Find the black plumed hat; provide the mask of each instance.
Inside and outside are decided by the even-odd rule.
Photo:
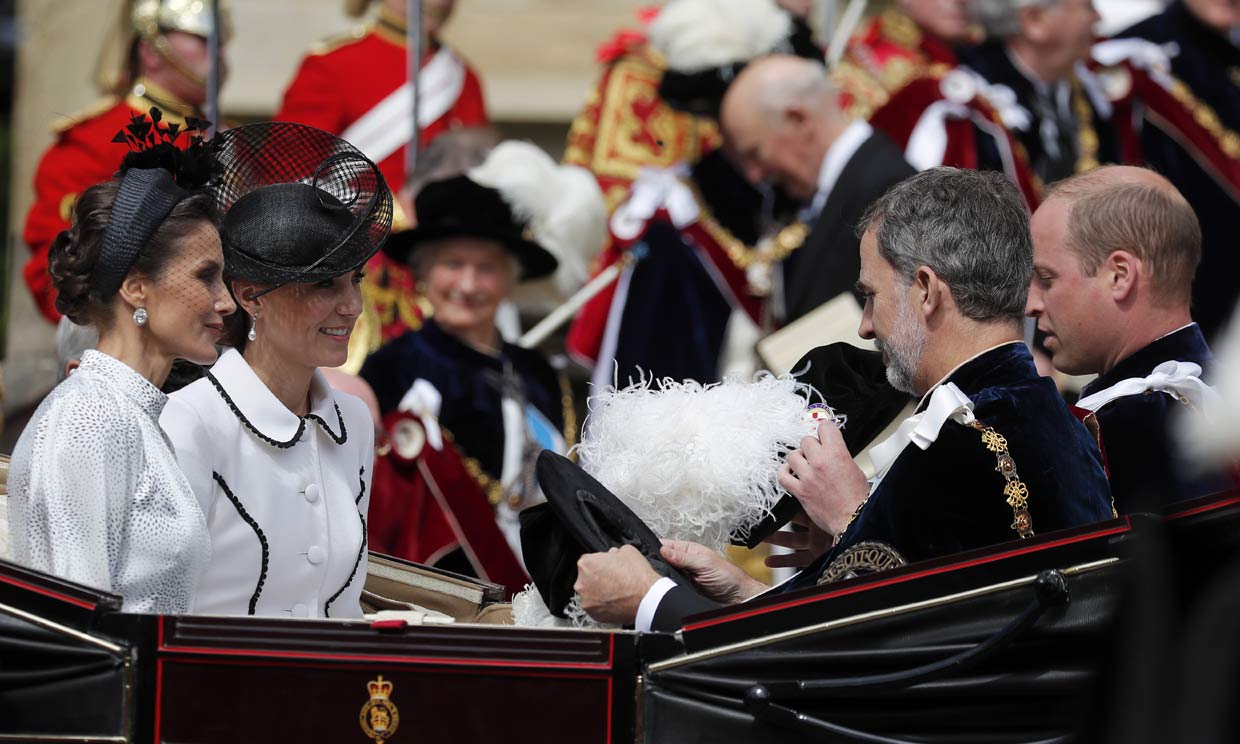
[[[682,71],[670,66],[663,74],[658,89],[660,98],[673,109],[712,119],[718,119],[723,99],[731,83],[750,60],[741,60],[727,64],[693,71]],[[791,33],[771,50],[769,54],[790,54],[825,63],[823,51],[814,41],[812,31],[802,18],[792,16],[791,21]]]
[[[549,450],[544,450],[537,460],[537,478],[548,503],[526,508],[520,513],[522,553],[527,569],[547,607],[558,617],[565,617],[564,609],[573,596],[573,586],[577,578],[577,561],[584,553],[607,552],[611,548],[632,545],[643,554],[657,572],[684,586],[692,586],[691,582],[676,569],[667,564],[660,554],[661,540],[641,519],[595,479],[570,460]]]
[[[431,241],[443,238],[465,236],[495,240],[518,259],[522,267],[521,280],[541,278],[552,274],[559,264],[555,256],[527,236],[525,227],[502,196],[499,190],[479,184],[467,176],[461,175],[427,184],[415,197],[416,228],[393,235],[385,246],[385,254],[403,264],[418,249]]]
[[[221,176],[211,189],[222,217],[220,231],[229,275],[275,287],[292,282],[315,282],[341,275],[361,266],[380,249],[390,233],[393,209],[391,193],[378,168],[355,147],[330,133],[295,123],[270,122],[239,127],[216,135],[215,150]]]

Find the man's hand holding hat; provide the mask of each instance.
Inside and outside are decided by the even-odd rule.
[[[643,597],[660,577],[641,553],[631,545],[625,545],[619,548],[612,547],[608,552],[583,554],[577,563],[578,575],[573,589],[581,597],[583,609],[597,622],[621,625],[632,625]]]
[[[864,474],[852,459],[839,429],[829,420],[819,425],[818,437],[808,436],[802,439],[800,448],[789,453],[778,475],[778,483],[800,502],[805,512],[816,525],[833,535],[838,535],[848,524],[857,508],[868,496],[869,486]]]

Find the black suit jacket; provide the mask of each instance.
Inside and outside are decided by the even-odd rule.
[[[876,131],[859,148],[844,168],[817,217],[804,244],[785,259],[783,266],[786,322],[791,322],[844,292],[852,292],[859,275],[859,240],[855,231],[866,209],[892,186],[916,172],[904,159],[903,152],[884,135]]]

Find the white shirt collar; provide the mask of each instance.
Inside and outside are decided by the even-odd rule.
[[[863,143],[873,135],[873,129],[866,121],[856,120],[848,125],[829,147],[820,165],[817,184],[817,190],[809,206],[804,211],[803,221],[811,221],[816,219],[830,195],[843,170]]]
[[[262,440],[281,448],[291,447],[299,441],[308,420],[317,423],[338,445],[347,441],[347,432],[330,386],[321,372],[316,370],[312,379],[310,389],[311,411],[303,418],[293,413],[270,391],[236,349],[228,348],[208,373],[209,378],[243,424]]]

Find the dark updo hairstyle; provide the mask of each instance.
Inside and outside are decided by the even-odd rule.
[[[91,187],[79,196],[74,204],[71,227],[58,235],[49,249],[49,270],[57,293],[56,309],[76,323],[106,327],[111,319],[110,309],[113,295],[103,296],[97,287],[95,277],[112,208],[120,189],[121,179],[117,178]],[[213,198],[205,192],[193,191],[175,206],[142,248],[130,269],[156,280],[178,252],[177,244],[196,225],[203,221],[214,225],[218,222]]]

